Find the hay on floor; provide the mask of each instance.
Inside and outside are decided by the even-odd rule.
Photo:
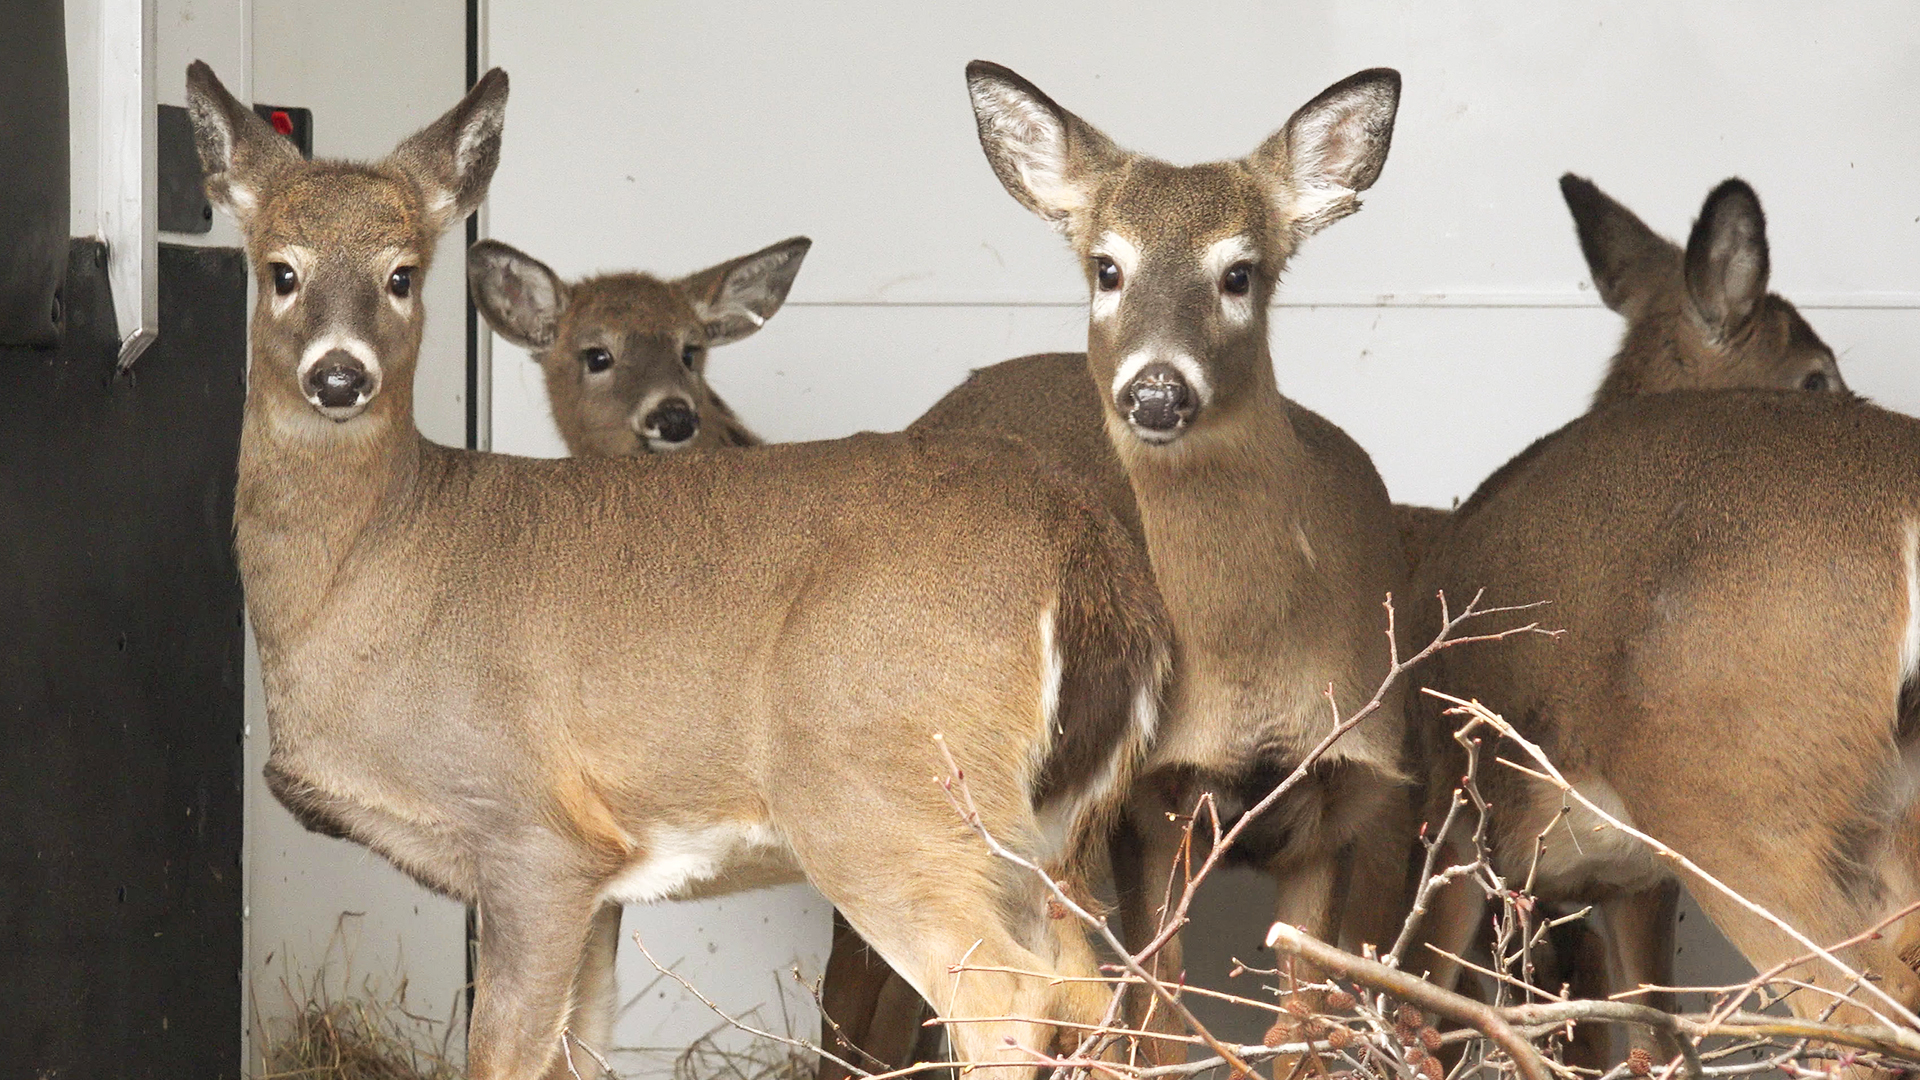
[[[404,1005],[405,987],[385,998],[374,994],[342,1000],[329,1000],[325,992],[302,994],[298,1010],[290,1017],[265,1023],[265,1036],[259,1080],[461,1080],[463,1074],[448,1051],[452,1025],[409,1012]]]

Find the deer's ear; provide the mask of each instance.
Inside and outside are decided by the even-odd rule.
[[[469,287],[477,308],[489,325],[506,340],[538,353],[552,346],[569,296],[567,286],[548,266],[517,249],[495,240],[483,240],[470,247],[467,258]]]
[[[1695,312],[1716,339],[1725,339],[1744,325],[1766,294],[1771,264],[1764,218],[1757,195],[1745,182],[1733,177],[1720,184],[1708,196],[1689,237],[1685,258],[1685,275],[1688,297]]]
[[[1046,94],[1011,70],[989,62],[976,60],[967,66],[967,81],[981,144],[996,175],[1014,198],[1044,219],[1058,231],[1068,232],[1074,214],[1089,205],[1100,176],[1125,156],[1103,133],[1052,101]]]
[[[1562,193],[1575,222],[1579,243],[1598,294],[1609,308],[1631,318],[1655,292],[1669,288],[1674,267],[1681,263],[1681,249],[1650,230],[1636,215],[1584,178],[1568,173],[1559,179]]]
[[[260,204],[264,187],[282,171],[302,161],[296,147],[247,106],[234,98],[204,61],[194,61],[187,70],[187,96],[197,152],[202,165],[208,199],[244,224]]]
[[[1359,209],[1358,195],[1376,182],[1389,152],[1401,87],[1399,72],[1382,68],[1361,71],[1327,88],[1300,109],[1247,160],[1250,167],[1265,179],[1296,243]]]
[[[483,200],[498,162],[509,78],[500,67],[488,71],[456,106],[429,126],[402,142],[387,160],[402,169],[419,184],[425,196],[432,229],[436,234],[474,211]]]
[[[778,311],[785,300],[811,244],[809,237],[794,237],[745,256],[730,260],[682,279],[681,285],[706,329],[710,346],[728,343],[751,335]]]

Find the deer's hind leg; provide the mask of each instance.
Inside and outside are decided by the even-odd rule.
[[[1719,832],[1717,848],[1700,829],[1666,814],[1666,820],[1649,824],[1645,831],[1667,839],[1677,851],[1700,851],[1699,863],[1728,887],[1769,912],[1874,981],[1880,989],[1910,1011],[1920,1009],[1920,978],[1899,953],[1914,917],[1847,948],[1833,947],[1879,924],[1914,898],[1902,892],[1888,859],[1835,860],[1835,835],[1858,835],[1860,851],[1896,847],[1900,832],[1857,819],[1849,831],[1803,811],[1798,820],[1767,822]],[[1761,916],[1712,887],[1696,883],[1690,891],[1703,911],[1758,971],[1808,956],[1811,950]],[[1853,986],[1827,960],[1810,958],[1785,971],[1783,977],[1810,982],[1830,993],[1799,991],[1787,1000],[1798,1016],[1818,1018],[1834,1003],[1831,993],[1847,994],[1855,1004],[1843,1005],[1830,1016],[1835,1023],[1877,1023],[1867,1009],[1894,1020],[1880,996]],[[1902,856],[1896,849],[1887,851],[1894,860]]]
[[[1670,879],[1643,890],[1609,897],[1598,904],[1604,920],[1604,982],[1598,997],[1643,986],[1674,986],[1675,940],[1680,885]],[[1680,1052],[1677,1044],[1665,1033],[1634,1025],[1625,1029],[1629,1047],[1646,1050],[1664,1062]],[[1651,991],[1631,1000],[1665,1011],[1673,1011],[1675,998],[1667,991]],[[1585,1058],[1578,1063],[1604,1069],[1611,1064],[1609,1039],[1601,1059]],[[1589,1053],[1595,1048],[1583,1045],[1582,1053]]]
[[[1168,809],[1178,801],[1171,793],[1154,793],[1152,783],[1142,782],[1109,844],[1113,881],[1119,905],[1122,943],[1136,957],[1161,933],[1169,907],[1179,899],[1189,880],[1185,824]],[[1135,1029],[1170,1035],[1185,1035],[1184,1023],[1147,987],[1134,986],[1128,992],[1127,1019]],[[1178,932],[1170,935],[1161,947],[1141,965],[1170,991],[1177,994],[1184,978],[1184,952]],[[1169,1039],[1149,1038],[1144,1041],[1145,1056],[1156,1067],[1181,1063],[1188,1057],[1186,1044]]]
[[[1099,983],[1053,983],[1054,976],[1096,977],[1093,954],[1076,922],[1048,918],[1045,889],[1035,876],[993,855],[979,838],[960,825],[951,808],[927,806],[921,815],[900,804],[888,828],[853,835],[841,830],[813,829],[789,839],[804,870],[859,934],[949,1022],[948,1032],[959,1062],[1029,1069],[1056,1046],[1056,1021],[1068,1022],[1057,1034],[1071,1048],[1083,1026],[1098,1023],[1108,995]]]

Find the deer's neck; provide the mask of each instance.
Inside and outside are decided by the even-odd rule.
[[[235,506],[236,551],[251,618],[263,650],[272,650],[297,637],[323,607],[365,534],[406,505],[420,470],[422,441],[411,420],[410,394],[394,386],[358,418],[338,425],[310,410],[304,402],[275,399],[270,390],[250,389],[243,425]]]
[[[1316,522],[1302,482],[1313,471],[1278,389],[1264,387],[1226,414],[1167,447],[1150,447],[1136,440],[1117,417],[1109,416],[1110,432],[1133,487],[1152,563],[1174,627],[1182,671],[1178,693],[1189,709],[1243,711],[1251,701],[1287,694],[1271,684],[1282,662],[1312,646],[1299,623],[1308,594],[1323,591],[1324,540],[1316,541]]]

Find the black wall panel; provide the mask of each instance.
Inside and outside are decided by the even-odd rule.
[[[57,291],[65,268],[70,228],[68,90],[63,1],[59,0],[0,0],[0,344],[52,345],[59,339]]]
[[[113,377],[117,345],[100,244],[75,240],[64,290],[69,322],[59,350],[0,348],[0,1077],[232,1078],[239,1076],[243,678],[242,599],[231,551],[231,518],[245,363],[245,271],[238,250],[161,247],[158,339],[129,376]]]

